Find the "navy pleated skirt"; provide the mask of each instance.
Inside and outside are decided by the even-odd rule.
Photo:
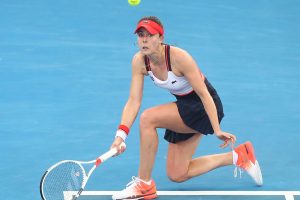
[[[202,102],[198,95],[194,92],[183,96],[173,95],[177,98],[176,104],[180,115],[182,119],[186,125],[194,130],[198,131],[200,133],[205,135],[215,133],[210,122],[208,115],[207,115]],[[178,133],[168,129],[166,129],[164,139],[171,143],[175,143],[186,140],[192,137],[195,133]],[[216,91],[206,78],[205,83],[216,105],[219,122],[219,124],[224,116],[222,103]]]

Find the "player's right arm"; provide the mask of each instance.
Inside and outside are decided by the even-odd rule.
[[[129,96],[127,101],[123,109],[121,120],[120,124],[125,126],[129,128],[131,128],[131,127],[135,120],[140,108],[142,100],[143,92],[144,77],[147,72],[144,66],[144,61],[143,56],[139,53],[138,53],[133,57],[132,62],[132,74],[130,90]],[[119,147],[122,142],[125,142],[121,137],[117,136],[114,141],[111,147],[111,148],[115,147]],[[123,152],[126,149],[121,149],[120,148],[119,153]]]

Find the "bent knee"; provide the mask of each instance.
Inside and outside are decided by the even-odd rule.
[[[143,127],[147,127],[149,126],[154,125],[155,119],[156,118],[154,113],[153,113],[151,109],[146,109],[148,110],[143,111],[140,117],[140,126]]]

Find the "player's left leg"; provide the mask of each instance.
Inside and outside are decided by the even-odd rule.
[[[154,182],[151,177],[152,171],[154,165],[158,144],[157,128],[169,128],[176,131],[183,133],[187,133],[196,132],[184,124],[178,112],[178,109],[175,103],[169,103],[157,106],[150,108],[146,110],[141,114],[140,121],[140,163],[138,177],[133,177],[131,182],[127,185],[125,189],[113,195],[113,199],[121,200],[122,199],[153,199],[157,197],[156,186]]]
[[[177,132],[183,133],[194,133],[198,132],[194,130],[185,125],[179,114],[177,106],[175,103],[168,103],[162,105],[156,106],[148,109],[143,112],[140,117],[140,162],[139,171],[138,175],[142,180],[149,181],[152,175],[152,171],[154,164],[158,145],[158,141],[157,128],[164,128],[173,130]]]

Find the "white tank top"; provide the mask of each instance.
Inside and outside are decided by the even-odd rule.
[[[185,78],[186,77],[179,77],[175,75],[172,71],[168,71],[168,76],[167,80],[163,81],[155,77],[152,71],[148,71],[148,73],[153,81],[155,85],[156,85],[161,88],[163,88],[169,90],[172,94],[181,96],[184,95],[191,93],[193,90],[193,89],[189,83]]]
[[[168,71],[168,75],[167,80],[161,80],[154,76],[153,72],[151,70],[150,62],[148,57],[146,55],[144,58],[145,63],[147,71],[156,86],[169,90],[172,94],[182,96],[190,93],[194,90],[184,76],[180,77],[175,75],[172,71],[170,60],[170,47],[169,45],[165,45],[165,56],[166,64]]]

